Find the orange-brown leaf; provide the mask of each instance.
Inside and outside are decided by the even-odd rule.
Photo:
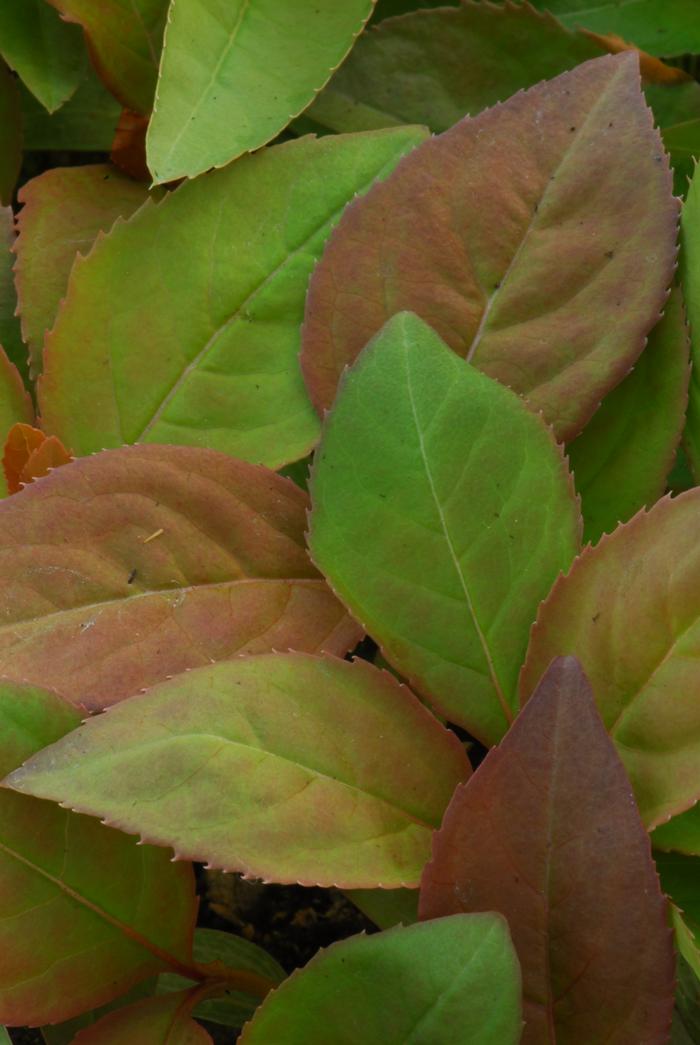
[[[53,469],[70,462],[73,457],[56,436],[47,437],[44,432],[26,423],[16,423],[9,431],[5,445],[2,462],[9,493],[17,493],[27,484],[32,483],[35,479],[46,475]]]

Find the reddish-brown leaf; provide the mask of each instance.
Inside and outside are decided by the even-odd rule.
[[[433,858],[424,871],[420,911],[422,919],[454,913],[496,910],[506,916],[521,961],[524,983],[525,1045],[663,1045],[668,1039],[673,1003],[673,955],[665,905],[645,834],[624,769],[599,717],[588,682],[576,658],[557,658],[500,746],[493,749],[472,779],[457,789],[434,841]]]
[[[526,397],[565,440],[574,436],[592,415],[604,394],[621,380],[637,358],[663,306],[674,265],[678,201],[673,198],[669,165],[641,92],[637,57],[628,53],[588,61],[434,137],[405,157],[389,177],[347,208],[311,280],[306,311],[302,363],[309,391],[319,411],[331,405],[340,373],[390,316],[405,309],[419,314],[460,355]]]
[[[47,475],[52,469],[68,463],[72,460],[71,454],[56,436],[47,437],[45,433],[30,425],[18,422],[9,431],[5,445],[2,462],[9,494],[17,493],[27,484],[31,483],[37,478]]]
[[[146,133],[150,117],[135,113],[128,109],[123,109],[116,129],[110,157],[115,166],[134,179],[141,181],[150,181],[150,173],[147,166],[145,149]]]
[[[52,687],[68,699],[92,708],[103,707],[186,668],[245,654],[289,649],[344,654],[357,642],[362,630],[351,620],[311,564],[303,542],[308,498],[297,486],[267,470],[209,450],[152,445],[107,451],[59,469],[0,504],[0,675]]]
[[[202,987],[150,997],[109,1013],[94,1024],[80,1031],[73,1040],[73,1045],[211,1045],[212,1039],[202,1026],[192,1019],[191,1013],[203,993]]]

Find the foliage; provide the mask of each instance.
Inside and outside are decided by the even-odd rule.
[[[686,1045],[700,1042],[700,181],[700,23],[695,0],[459,0],[3,0],[0,24],[0,1042],[30,1027],[49,1045],[283,1045],[370,1042],[391,1045]],[[305,964],[211,897],[215,878],[272,898],[284,886],[353,903],[370,934],[312,936]]]

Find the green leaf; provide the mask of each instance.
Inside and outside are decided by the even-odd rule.
[[[177,447],[132,447],[73,461],[0,504],[0,675],[51,686],[69,700],[93,709],[102,708],[179,671],[242,654],[289,648],[345,654],[361,637],[361,629],[349,618],[309,561],[304,539],[308,497],[291,482],[262,469],[213,452]]]
[[[422,919],[480,910],[498,911],[507,919],[523,971],[523,1045],[601,1045],[605,1043],[667,1045],[673,1003],[674,957],[667,921],[667,907],[625,772],[597,712],[589,684],[574,656],[555,659],[501,744],[492,750],[469,781],[457,789],[433,842],[433,858],[424,870],[419,910]]]
[[[666,823],[662,824],[652,832],[652,845],[659,850],[674,850],[691,855],[700,856],[700,805],[696,804],[685,812],[672,818]]]
[[[304,969],[296,972],[266,999],[240,1037],[241,1045],[270,1045],[273,1041],[291,1045],[356,1045],[386,1045],[387,1041],[427,1045],[438,1042],[465,1045],[517,1045],[521,1037],[520,972],[505,920],[491,913],[445,918],[405,928],[396,928],[370,937],[360,936],[336,943],[315,956]]]
[[[653,55],[668,56],[700,52],[700,25],[696,0],[667,0],[662,4],[655,0],[567,0],[533,0],[534,6],[548,10],[569,27],[581,26],[598,33],[618,35]]]
[[[667,497],[602,539],[596,547],[586,547],[566,577],[559,578],[538,613],[521,678],[521,698],[525,702],[553,657],[567,652],[578,657],[591,681],[598,707],[628,773],[644,823],[650,830],[691,807],[700,797],[700,704],[696,698],[700,681],[700,559],[697,554],[700,537],[700,487],[672,499]]]
[[[602,534],[614,530],[618,523],[627,521],[642,507],[651,505],[663,494],[684,426],[689,374],[689,345],[681,292],[674,288],[661,320],[654,329],[633,371],[610,393],[583,432],[568,448],[569,461],[582,502],[584,522],[584,540],[597,541]]]
[[[16,314],[17,302],[13,271],[15,238],[15,220],[11,207],[2,207],[0,211],[0,344],[4,349],[9,359],[18,369],[27,385],[28,381],[28,356],[27,349],[22,340],[19,319]]]
[[[696,1045],[700,1040],[700,981],[690,965],[680,953],[677,965],[676,1011],[673,1027],[672,1045]]]
[[[498,741],[514,716],[518,668],[525,655],[530,627],[538,605],[561,570],[567,569],[579,546],[580,517],[570,478],[560,450],[543,422],[516,395],[461,360],[415,315],[401,314],[391,319],[349,372],[325,426],[312,477],[311,554],[339,596],[380,644],[388,661],[449,718],[489,745]]]
[[[12,1043],[6,1028],[0,1026],[0,1043],[6,1043],[6,1045],[12,1045]]]
[[[193,954],[196,961],[203,964],[219,961],[229,968],[256,973],[279,985],[286,976],[284,969],[263,949],[243,938],[226,932],[202,928],[195,930]],[[238,1028],[251,1018],[261,999],[238,991],[230,990],[223,996],[202,1001],[195,1008],[194,1015],[201,1019],[227,1026]],[[193,986],[193,982],[172,973],[164,973],[159,977],[157,993],[165,993]]]
[[[90,46],[91,57],[101,77],[123,106],[138,113],[148,113],[152,108],[166,18],[169,0],[100,0],[99,4],[91,0],[48,0],[68,22],[74,22],[83,27]]]
[[[30,397],[26,390],[19,372],[15,366],[10,361],[4,351],[0,347],[0,452],[4,447],[6,438],[10,428],[17,422],[32,423],[34,419],[34,411]],[[3,471],[0,471],[0,498],[6,497],[8,493],[7,482]]]
[[[347,59],[311,106],[306,115],[336,131],[354,131],[407,123],[425,123],[434,131],[443,132],[468,114],[473,115],[521,90],[555,76],[587,60],[605,54],[602,47],[586,36],[565,29],[555,20],[541,14],[528,5],[497,5],[466,0],[459,6],[416,11],[404,17],[382,22],[378,27],[362,35]]]
[[[691,967],[696,976],[700,978],[700,858],[676,853],[657,852],[654,854],[663,890],[671,902],[671,919],[676,937],[676,943],[681,954]]]
[[[17,73],[41,104],[50,112],[59,108],[75,91],[83,68],[84,56],[81,34],[77,27],[66,25],[44,0],[2,0],[0,7],[0,53],[8,65]]]
[[[0,59],[0,204],[7,205],[11,203],[15,185],[20,170],[22,157],[22,138],[21,115],[17,81],[5,64]]]
[[[73,270],[67,294],[47,343],[40,396],[45,427],[80,455],[132,441],[203,445],[276,468],[303,457],[318,440],[319,423],[305,390],[298,362],[301,323],[308,279],[327,237],[349,199],[392,170],[400,158],[427,135],[418,127],[363,134],[293,141],[259,153],[181,187],[157,205],[146,205],[127,223],[119,222]],[[140,379],[147,354],[148,380]]]
[[[23,336],[29,348],[31,370],[35,375],[41,372],[44,335],[53,326],[59,305],[66,293],[70,272],[76,257],[87,255],[99,233],[108,231],[118,217],[129,217],[147,200],[148,192],[144,185],[127,177],[108,164],[49,169],[23,185],[17,197],[23,206],[18,219],[15,274]]]
[[[281,4],[276,0],[230,0],[225,5],[216,0],[190,0],[171,6],[159,76],[154,114],[147,135],[147,162],[156,183],[195,176],[212,167],[220,167],[272,140],[296,115],[301,114],[346,55],[373,9],[373,0],[295,0]]]
[[[689,390],[688,410],[684,441],[690,464],[696,481],[700,480],[700,168],[696,167],[681,214],[681,245],[680,272],[690,329],[692,368]]]
[[[281,653],[238,659],[185,673],[95,718],[7,779],[11,787],[62,802],[160,845],[172,846],[179,856],[205,861],[209,866],[278,881],[360,888],[416,886],[429,851],[431,836],[457,783],[468,776],[471,768],[459,742],[393,677],[364,662]]]
[[[671,84],[647,85],[645,89],[646,98],[654,114],[655,121],[661,130],[662,141],[670,156],[674,172],[674,192],[685,197],[694,166],[694,157],[700,156],[700,84],[694,81]]]
[[[101,826],[98,821],[4,790],[0,794],[0,890],[3,896],[3,919],[0,925],[0,948],[4,957],[0,974],[0,1020],[15,1025],[62,1021],[110,1000],[153,973],[188,960],[196,903],[191,867],[172,863],[164,851],[135,845],[135,840]],[[4,776],[37,751],[55,741],[80,723],[80,714],[52,693],[25,685],[4,682],[0,686],[0,775]]]
[[[94,72],[91,65],[87,64],[75,93],[57,112],[50,114],[38,103],[26,88],[20,85],[24,142],[25,150],[110,151],[121,111],[119,104],[105,88]]]
[[[400,924],[409,925],[415,923],[418,919],[418,890],[386,890],[374,889],[372,890],[347,890],[346,895],[357,906],[361,912],[381,929],[388,929]]]
[[[665,303],[675,264],[678,202],[671,194],[671,179],[659,137],[640,91],[637,56],[629,53],[597,58],[461,123],[418,147],[387,179],[346,211],[311,278],[306,312],[302,366],[311,397],[319,410],[330,407],[341,371],[391,315],[406,308],[423,316],[458,354],[520,394],[552,424],[559,439],[573,439],[591,417],[603,396],[622,379],[636,360]]]

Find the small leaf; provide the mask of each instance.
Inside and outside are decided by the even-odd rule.
[[[655,857],[662,888],[672,904],[672,922],[676,935],[676,940],[680,952],[693,970],[696,976],[700,978],[700,861],[698,857],[682,855],[678,853],[664,853],[656,852]]]
[[[360,936],[337,943],[316,955],[303,970],[297,971],[266,999],[240,1037],[241,1045],[269,1045],[275,1041],[287,1045],[354,1045],[385,1045],[390,1042],[429,1045],[459,1041],[460,1045],[517,1045],[521,1035],[520,972],[505,921],[493,913],[439,919],[429,923],[394,929],[368,937]]]
[[[297,0],[292,4],[271,0],[231,0],[223,5],[216,0],[176,0],[170,8],[154,110],[147,137],[148,163],[156,184],[184,177],[194,177],[212,167],[220,167],[270,141],[297,115],[303,111],[343,59],[372,11],[374,0]]]
[[[141,113],[149,113],[152,107],[168,4],[168,0],[114,0],[97,3],[92,0],[49,0],[67,22],[77,23],[84,29],[90,48],[91,57],[101,77],[122,105]]]
[[[84,60],[81,33],[76,27],[66,25],[44,0],[2,0],[0,7],[0,53],[6,62],[20,77],[39,102],[50,112],[56,111],[74,92],[79,82]]]
[[[0,440],[4,440],[4,433],[8,432],[15,424],[20,423],[30,424],[34,419],[34,410],[30,399],[17,369],[9,360],[4,351],[0,347]],[[0,475],[0,497],[6,497],[10,491],[4,475]]]
[[[27,424],[17,423],[9,431],[5,445],[2,463],[9,494],[19,492],[24,486],[47,474],[53,469],[70,462],[72,458],[70,454],[55,436],[47,437],[42,431]]]
[[[593,548],[586,547],[566,577],[559,578],[538,613],[520,682],[521,700],[525,702],[552,658],[563,653],[577,655],[591,681],[598,708],[630,778],[645,826],[650,830],[689,808],[700,798],[700,704],[696,698],[700,681],[700,576],[700,487],[674,498],[658,502],[648,513],[641,512]]]
[[[185,673],[93,719],[8,778],[8,786],[64,803],[158,844],[171,846],[183,857],[274,881],[362,888],[416,886],[429,851],[431,835],[457,783],[469,775],[469,763],[459,742],[394,677],[367,664],[293,653],[242,658]]]
[[[628,779],[596,711],[590,687],[576,659],[556,659],[501,744],[490,753],[469,782],[457,789],[433,845],[433,859],[425,869],[421,891],[420,917],[429,918],[466,911],[498,911],[506,917],[522,964],[525,1026],[522,1045],[559,1041],[572,1045],[603,1043],[666,1045],[673,1006],[673,955],[665,908],[646,835],[635,807]]]
[[[201,988],[144,999],[109,1013],[91,1026],[79,1031],[73,1041],[73,1045],[127,1045],[212,1045],[211,1036],[191,1018],[192,1010],[202,992]]]
[[[305,390],[299,366],[300,328],[309,275],[347,201],[391,170],[401,157],[427,135],[418,127],[369,134],[294,141],[261,152],[176,190],[157,206],[147,205],[127,223],[119,222],[73,270],[67,295],[46,346],[45,374],[39,389],[44,427],[80,455],[137,441],[203,445],[276,468],[305,456],[318,440],[319,423]],[[148,356],[148,375],[142,379],[144,356]]]
[[[662,318],[650,335],[649,341],[632,372],[605,399],[602,405],[581,434],[568,448],[569,460],[582,502],[584,521],[584,540],[597,541],[602,534],[614,530],[618,523],[627,521],[642,507],[651,505],[663,494],[684,426],[689,375],[689,345],[681,292],[675,288]]]
[[[634,43],[638,47],[655,55],[670,56],[700,52],[700,24],[698,20],[696,0],[667,0],[661,5],[655,0],[628,0],[622,3],[618,0],[533,0],[534,6],[546,9],[571,28],[581,26],[598,33],[616,34]]]
[[[12,207],[0,207],[0,344],[4,349],[11,363],[15,364],[25,383],[29,384],[27,349],[22,340],[19,320],[16,314],[17,302],[12,266],[14,260],[13,249],[15,241],[15,223]]]
[[[306,311],[302,365],[310,395],[319,410],[331,406],[340,372],[390,316],[406,308],[424,317],[457,353],[519,393],[552,424],[559,439],[570,439],[580,432],[604,396],[630,371],[663,307],[674,266],[678,201],[671,195],[671,177],[661,143],[640,91],[638,63],[632,54],[597,58],[459,124],[415,149],[388,178],[347,209],[311,278]]]
[[[168,967],[168,955],[174,964],[188,961],[196,904],[191,867],[172,863],[163,850],[136,846],[135,840],[48,803],[0,791],[0,891],[3,897],[3,919],[0,925],[0,1020],[15,1025],[62,1021],[115,998],[141,980]],[[78,726],[81,715],[51,692],[5,681],[0,684],[0,777],[37,751]]]
[[[653,848],[663,851],[669,850],[681,852],[690,855],[700,856],[700,804],[695,804],[692,808],[662,824],[653,831],[651,836]]]
[[[88,62],[76,90],[69,100],[55,113],[49,115],[24,86],[20,86],[25,150],[109,151],[121,110],[119,104],[104,87]]]
[[[448,717],[488,744],[499,740],[513,716],[518,666],[524,658],[532,619],[560,570],[567,569],[579,546],[580,515],[565,462],[549,431],[518,397],[461,360],[416,316],[401,313],[388,322],[350,371],[324,429],[312,480],[311,553],[339,596],[381,645],[386,658]]]
[[[15,274],[23,336],[29,347],[32,373],[39,374],[42,368],[42,351],[45,333],[53,326],[59,305],[66,294],[70,272],[76,258],[89,252],[99,232],[109,230],[118,217],[129,217],[149,198],[146,188],[123,175],[106,163],[68,168],[53,168],[24,184],[17,197],[23,206],[18,219],[18,235],[15,247],[17,258]]]
[[[16,79],[0,59],[0,203],[5,206],[11,203],[22,160],[22,135],[20,101],[19,92]]]
[[[178,447],[133,447],[74,461],[0,504],[0,674],[51,686],[71,701],[99,709],[171,674],[238,654],[292,648],[314,651],[325,649],[342,655],[358,642],[362,630],[350,620],[309,561],[303,538],[308,497],[292,483],[263,469],[212,452]]]

